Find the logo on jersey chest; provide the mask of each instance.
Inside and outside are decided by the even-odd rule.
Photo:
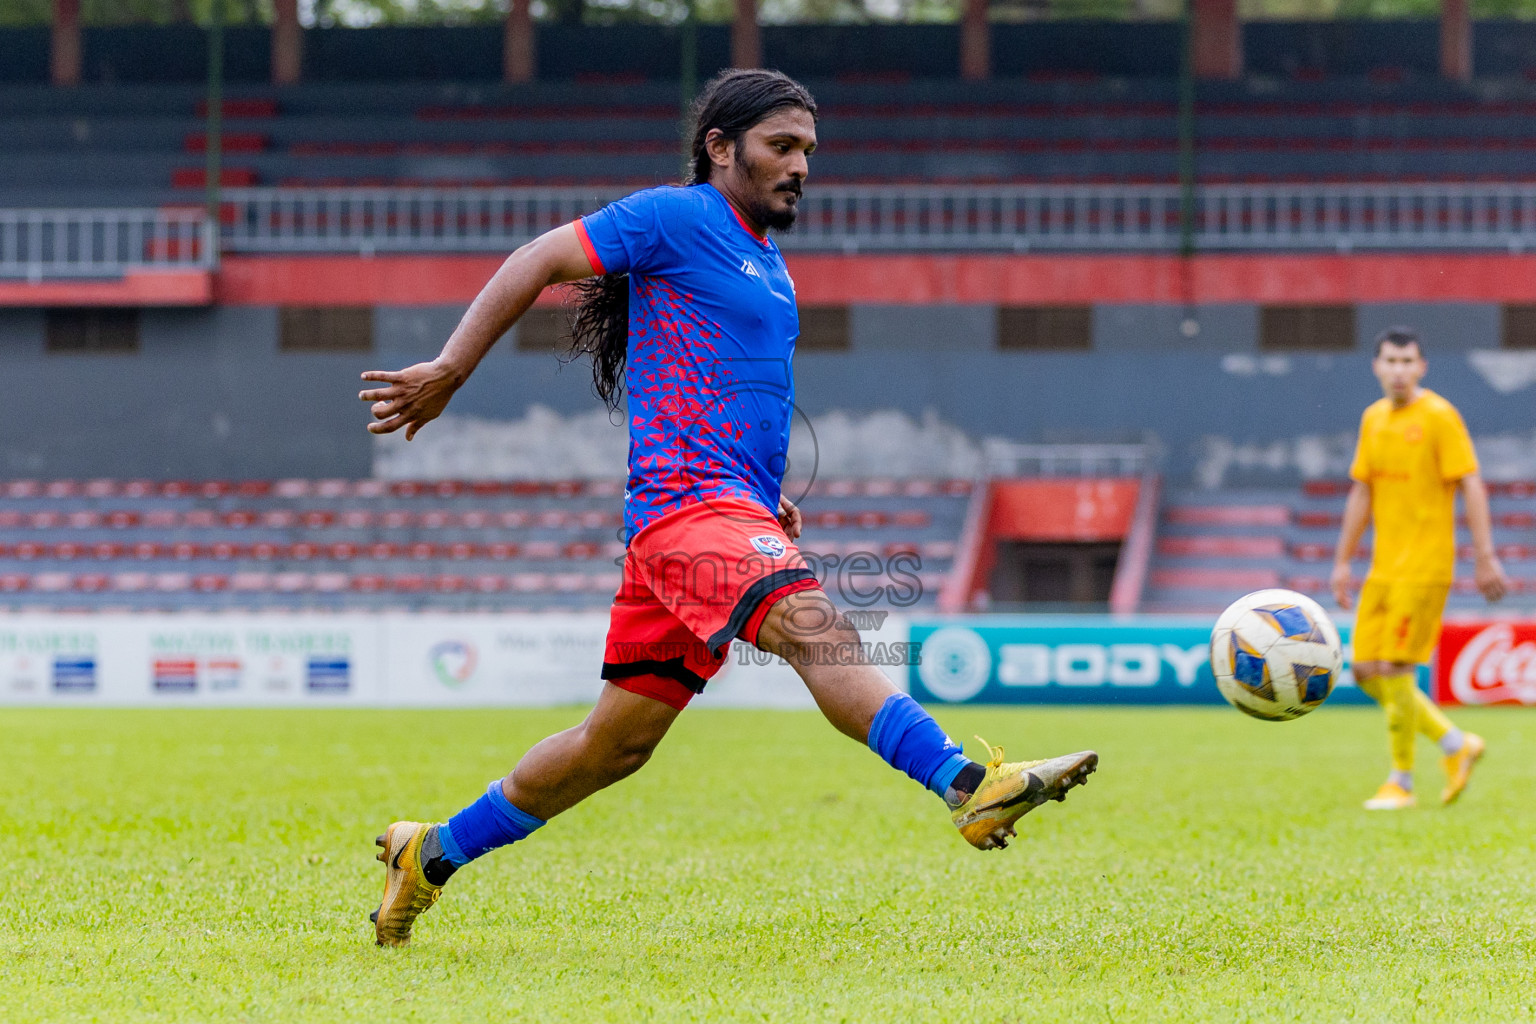
[[[748,258],[744,258],[741,265],[740,270],[747,276],[757,278],[761,280],[761,275],[752,261]]]

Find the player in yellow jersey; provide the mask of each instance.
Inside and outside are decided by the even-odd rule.
[[[1447,781],[1440,799],[1448,804],[1460,795],[1485,747],[1481,737],[1458,729],[1416,686],[1417,665],[1427,662],[1435,649],[1455,561],[1455,494],[1460,490],[1476,556],[1475,583],[1489,602],[1503,598],[1509,584],[1494,552],[1487,495],[1469,434],[1458,411],[1442,397],[1419,385],[1428,368],[1421,341],[1413,330],[1395,326],[1377,337],[1373,370],[1386,396],[1365,410],[1350,475],[1354,482],[1347,501],[1331,583],[1337,603],[1346,610],[1353,606],[1350,561],[1370,519],[1375,523],[1373,562],[1362,588],[1353,637],[1354,673],[1359,686],[1386,710],[1393,772],[1365,806],[1369,810],[1404,809],[1415,804],[1412,776],[1417,731],[1440,745]]]

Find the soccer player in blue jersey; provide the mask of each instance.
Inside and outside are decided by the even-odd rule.
[[[550,285],[581,281],[573,328],[575,351],[591,356],[597,393],[615,409],[625,395],[630,433],[623,582],[613,604],[599,699],[582,723],[533,745],[510,772],[444,824],[394,821],[377,840],[386,869],[385,897],[373,915],[379,945],[405,945],[416,917],[435,902],[453,871],[494,849],[526,838],[554,816],[642,767],[679,713],[719,668],[736,637],[779,655],[793,665],[829,722],[944,799],[963,838],[980,849],[1003,848],[1019,817],[1085,781],[1099,760],[1091,750],[1040,761],[1005,763],[995,747],[985,765],[971,761],[920,706],[863,657],[859,635],[844,623],[794,545],[802,527],[799,510],[781,495],[793,396],[791,367],[798,323],[793,281],[769,232],[792,226],[816,141],[817,108],[807,89],[778,72],[734,69],[708,83],[695,106],[691,173],[686,185],[640,191],[517,249],[482,290],[437,358],[396,372],[370,371],[362,377],[385,386],[360,393],[372,405],[374,434],[405,429],[408,439],[440,413],[494,343]]]

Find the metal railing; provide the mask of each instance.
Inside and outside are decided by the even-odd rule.
[[[131,271],[146,269],[194,269],[210,267],[213,258],[206,215],[198,210],[113,209],[0,210],[0,277],[36,281],[46,278],[117,278]]]
[[[1129,443],[1033,444],[990,439],[984,445],[983,456],[987,475],[994,477],[1138,477],[1155,471],[1159,457],[1157,446],[1151,443]]]
[[[1177,186],[837,186],[811,186],[804,198],[796,227],[778,238],[787,251],[1175,251],[1180,243],[1181,200]],[[1498,249],[1516,251],[1536,247],[1536,184],[1469,184],[1465,185],[1260,185],[1200,186],[1193,197],[1193,240],[1198,250]],[[223,237],[227,249],[248,252],[505,251],[626,193],[623,187],[408,189],[230,189]]]
[[[1180,241],[1180,196],[1174,186],[824,186],[808,191],[797,226],[779,238],[786,250],[850,252],[911,251],[1001,252],[1177,251]],[[1536,184],[1473,184],[1465,185],[1202,186],[1194,194],[1193,242],[1200,251],[1536,249]],[[623,187],[455,189],[227,189],[220,247],[242,253],[504,252],[626,193]],[[207,221],[201,210],[0,210],[0,278],[114,277],[137,268],[208,267],[214,262]]]

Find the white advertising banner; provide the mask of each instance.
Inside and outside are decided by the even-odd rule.
[[[391,613],[379,615],[19,615],[0,617],[0,705],[403,706],[544,706],[593,702],[601,689],[600,671],[608,622],[606,613],[469,615]],[[815,706],[795,672],[785,663],[738,642],[696,706],[802,708]],[[859,624],[876,661],[905,689],[907,621],[874,615]]]

